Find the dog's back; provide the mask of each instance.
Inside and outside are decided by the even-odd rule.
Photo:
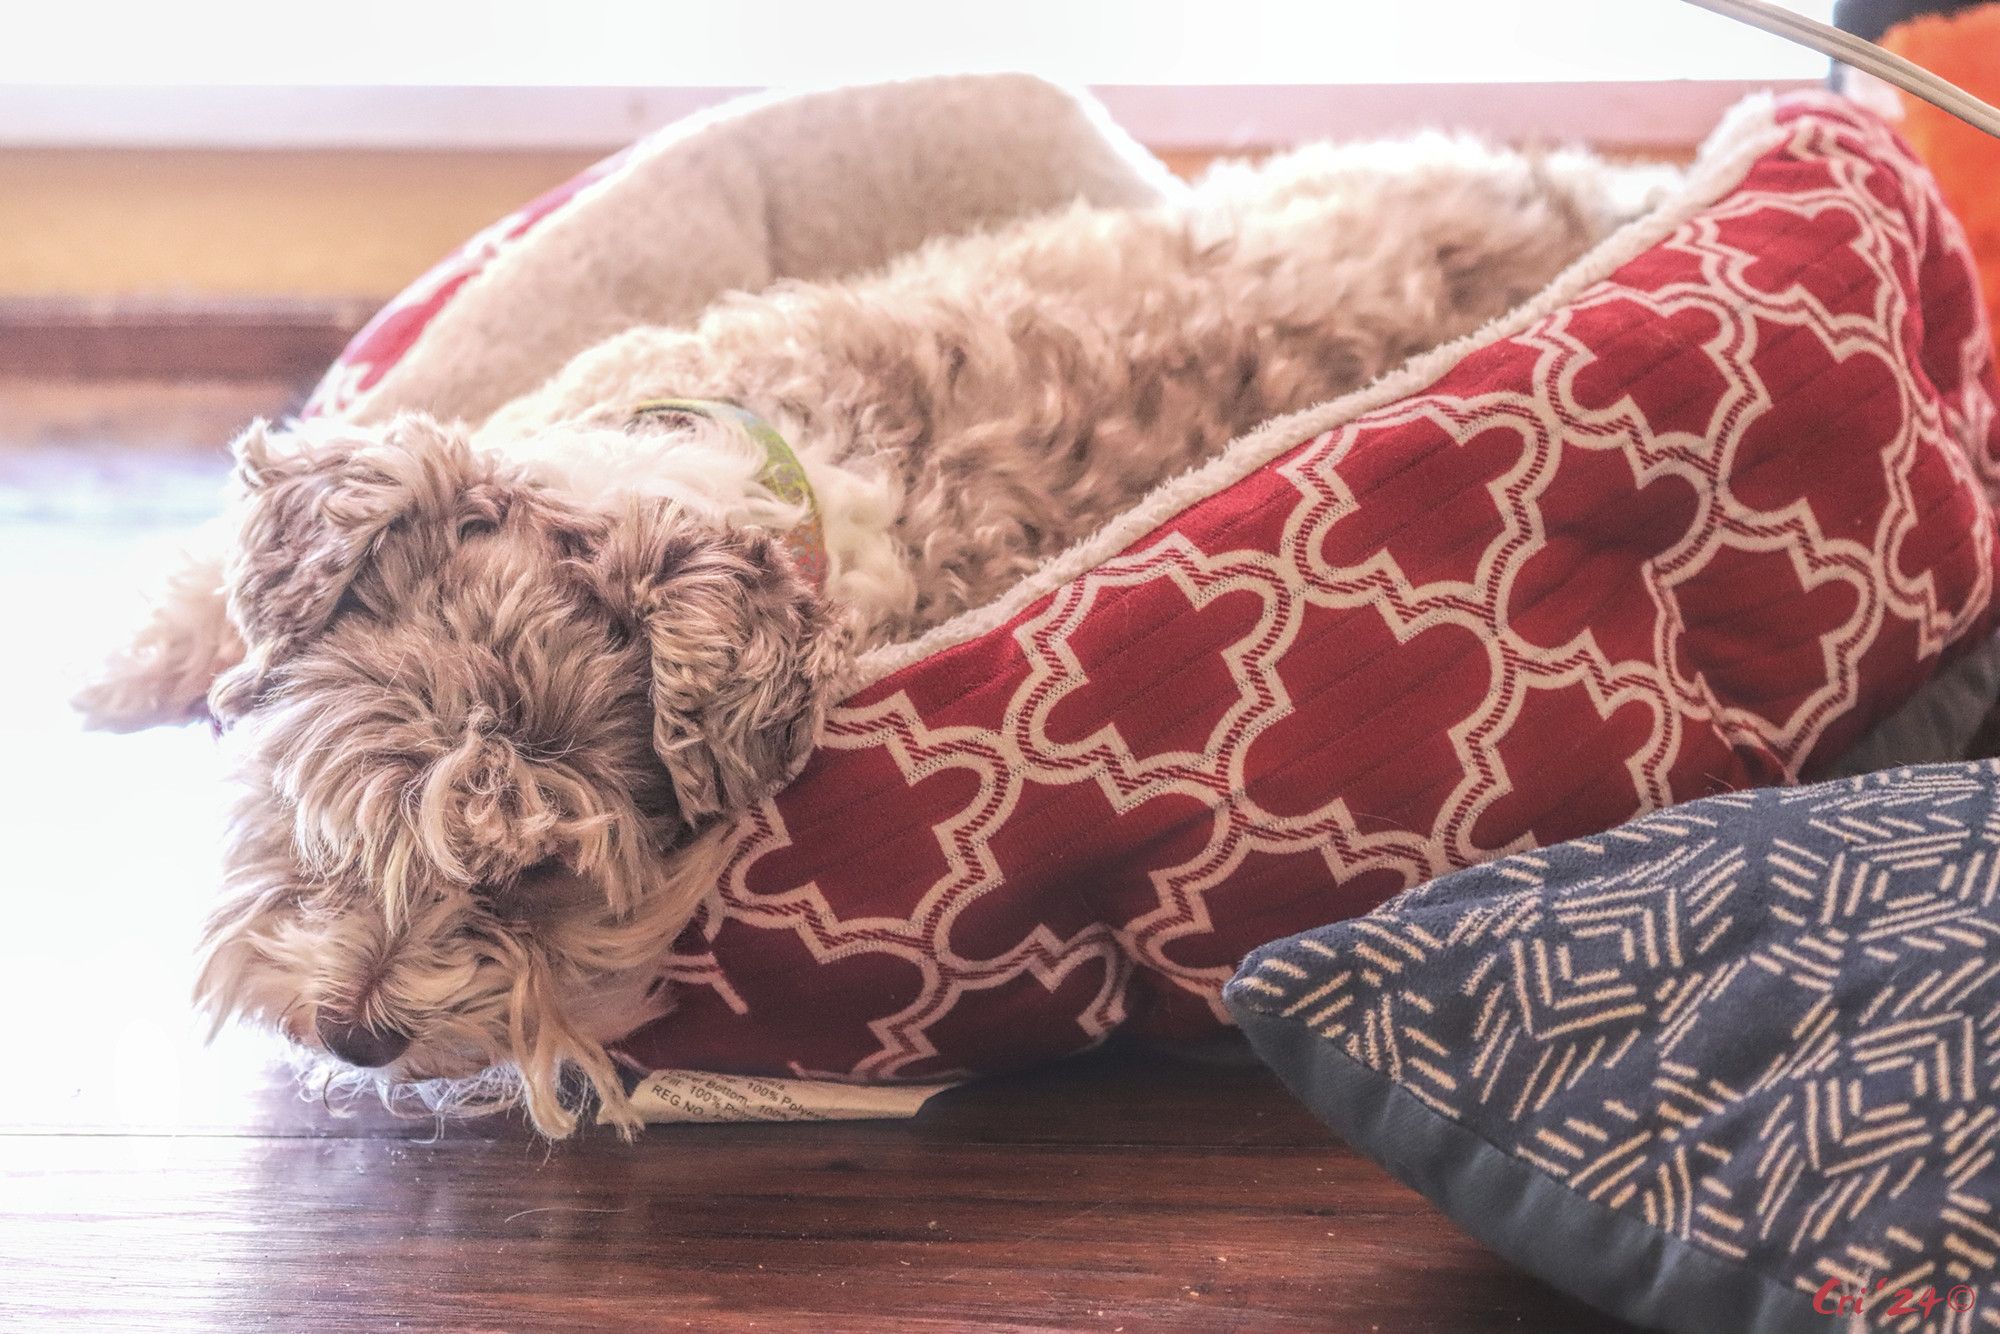
[[[1184,205],[1144,210],[1073,208],[994,233],[936,242],[874,276],[846,283],[791,284],[724,302],[691,331],[633,330],[584,355],[541,391],[503,411],[488,433],[520,434],[621,401],[668,393],[733,398],[784,422],[809,467],[886,471],[898,495],[894,525],[916,601],[865,623],[864,638],[904,636],[999,594],[1031,568],[1258,424],[1353,390],[1415,353],[1471,331],[1530,296],[1598,240],[1639,212],[1672,180],[1665,169],[1615,167],[1581,153],[1527,155],[1433,134],[1402,144],[1307,148],[1261,164],[1228,164],[1204,178]]]

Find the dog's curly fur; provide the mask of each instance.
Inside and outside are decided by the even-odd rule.
[[[1572,154],[1526,156],[1433,136],[1411,143],[1302,151],[1262,166],[1219,169],[1180,204],[1148,210],[1071,209],[995,233],[937,243],[862,281],[788,285],[726,301],[691,329],[637,329],[603,343],[475,430],[409,415],[379,428],[316,422],[241,437],[224,556],[176,575],[151,625],[80,703],[102,725],[143,725],[211,710],[244,774],[223,903],[209,923],[202,997],[217,1013],[265,1020],[360,1079],[427,1086],[456,1106],[524,1098],[538,1127],[560,1136],[576,1122],[564,1072],[587,1076],[605,1117],[630,1129],[631,1115],[603,1044],[666,1008],[649,968],[713,880],[711,824],[784,783],[803,761],[854,650],[904,638],[996,597],[1042,562],[1265,419],[1331,398],[1510,309],[1661,193],[1669,177]],[[823,588],[805,580],[775,537],[801,516],[761,486],[762,450],[713,422],[632,420],[633,405],[660,394],[735,400],[772,421],[803,461],[822,509],[830,573]]]

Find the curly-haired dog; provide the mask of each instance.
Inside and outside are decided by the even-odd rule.
[[[538,1127],[559,1135],[575,1124],[564,1071],[587,1075],[609,1120],[632,1120],[603,1044],[670,1006],[648,970],[709,882],[703,827],[774,790],[802,764],[853,650],[906,637],[995,597],[1043,561],[1264,420],[1321,402],[1508,310],[1657,195],[1666,177],[1569,153],[1535,158],[1432,137],[1412,143],[1316,151],[1214,173],[1183,204],[1144,211],[1077,208],[996,233],[937,243],[862,281],[786,286],[724,302],[692,329],[637,329],[601,344],[475,430],[410,415],[378,428],[315,421],[277,433],[257,424],[240,440],[226,557],[176,577],[154,621],[81,704],[100,724],[137,725],[212,711],[244,774],[224,901],[209,925],[202,997],[220,1016],[251,1015],[386,1088],[419,1083],[457,1107],[524,1097]],[[812,497],[776,488],[764,422],[790,445]],[[660,394],[743,405],[757,430],[726,409],[637,410]],[[822,528],[801,562],[786,539],[810,519]]]

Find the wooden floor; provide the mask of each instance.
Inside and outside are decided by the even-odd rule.
[[[221,782],[205,735],[192,730],[122,738],[80,734],[62,704],[76,669],[102,646],[171,538],[209,509],[222,464],[213,447],[237,416],[278,406],[279,390],[102,386],[86,392],[0,380],[0,601],[8,636],[0,671],[13,703],[0,727],[1,886],[0,1012],[10,1020],[0,1101],[0,1328],[420,1330],[1497,1330],[1541,1332],[1608,1329],[1604,1320],[1507,1268],[1415,1195],[1339,1144],[1259,1070],[1127,1050],[940,1095],[911,1123],[656,1128],[632,1146],[600,1133],[548,1146],[511,1119],[452,1125],[399,1120],[372,1106],[329,1108],[297,1094],[270,1039],[238,1032],[205,1046],[186,1007],[189,947],[212,882]]]

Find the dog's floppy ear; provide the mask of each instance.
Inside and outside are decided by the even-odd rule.
[[[818,589],[799,572],[780,542],[765,533],[727,528],[668,503],[639,508],[614,526],[594,570],[602,596],[646,638],[650,653],[655,749],[669,774],[684,823],[694,825],[753,804],[792,778],[810,753],[843,657],[843,640]]]
[[[225,573],[229,614],[245,645],[244,661],[217,680],[208,700],[212,712],[225,722],[251,703],[265,675],[325,629],[366,561],[379,552],[385,534],[401,520],[412,519],[413,563],[423,564],[423,548],[445,544],[458,516],[496,504],[462,435],[414,413],[380,428],[310,422],[280,433],[259,420],[235,443],[239,530]]]

